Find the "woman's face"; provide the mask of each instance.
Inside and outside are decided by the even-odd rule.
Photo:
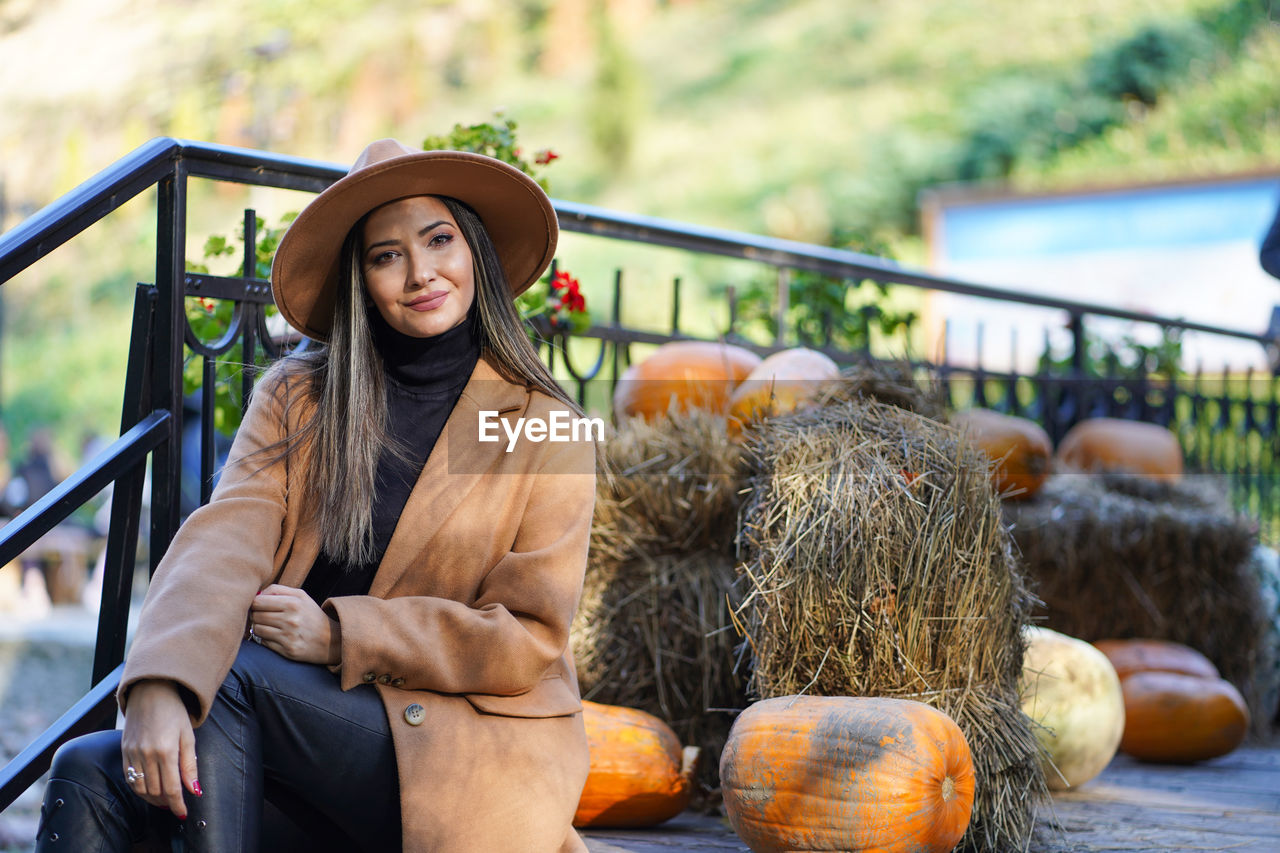
[[[462,322],[474,300],[475,286],[471,251],[453,217],[441,201],[430,196],[415,196],[392,202],[375,209],[365,221],[360,262],[368,295],[382,316],[392,328],[412,337],[428,337],[440,334]]]

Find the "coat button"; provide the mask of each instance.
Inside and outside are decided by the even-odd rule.
[[[391,681],[391,686],[399,688],[399,687],[403,687],[405,683],[405,679],[401,677],[397,677]]]
[[[375,681],[377,677],[376,673],[371,671],[367,672],[363,675],[363,681],[366,683],[371,683]]]
[[[388,674],[383,674],[377,678],[378,682],[385,685],[391,683],[391,676]]]
[[[424,722],[426,715],[424,707],[417,703],[409,705],[405,710],[404,716],[407,723],[413,726],[419,726]]]

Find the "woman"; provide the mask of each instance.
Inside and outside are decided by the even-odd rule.
[[[420,152],[386,139],[369,146],[346,176],[311,202],[282,239],[271,275],[277,305],[291,325],[328,345],[316,355],[285,359],[260,380],[211,503],[188,518],[161,563],[144,604],[119,691],[125,730],[85,736],[60,749],[48,784],[37,850],[123,850],[168,820],[190,851],[256,850],[264,798],[346,849],[429,851],[585,851],[570,824],[589,764],[567,631],[581,590],[594,494],[594,449],[585,443],[478,441],[480,418],[544,418],[575,407],[536,358],[511,299],[538,279],[553,255],[558,232],[554,210],[535,182],[498,160],[460,152]]]

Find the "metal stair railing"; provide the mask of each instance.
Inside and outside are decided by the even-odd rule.
[[[130,593],[137,551],[147,455],[151,455],[151,507],[148,551],[153,572],[179,524],[183,347],[189,331],[184,311],[184,295],[200,285],[213,295],[256,296],[261,304],[266,283],[252,278],[190,277],[185,271],[187,179],[197,177],[318,193],[346,172],[338,166],[295,158],[163,138],[150,141],[4,234],[0,234],[0,284],[6,282],[143,192],[157,188],[155,285],[139,286],[136,294],[119,440],[0,530],[0,566],[8,563],[107,486],[114,484],[91,691],[0,770],[0,811],[7,807],[46,771],[56,749],[69,738],[115,725],[115,699],[125,648]],[[253,335],[253,323],[244,323],[241,334]]]

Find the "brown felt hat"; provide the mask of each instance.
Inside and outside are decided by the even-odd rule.
[[[312,339],[323,341],[328,337],[341,270],[341,249],[348,232],[363,216],[379,206],[401,198],[420,195],[448,196],[466,203],[477,212],[492,240],[514,296],[532,286],[551,262],[558,240],[558,224],[554,209],[542,188],[523,172],[497,159],[468,152],[414,149],[390,138],[371,143],[356,160],[349,173],[317,196],[297,217],[281,240],[273,261],[271,281],[276,305],[290,325]]]

